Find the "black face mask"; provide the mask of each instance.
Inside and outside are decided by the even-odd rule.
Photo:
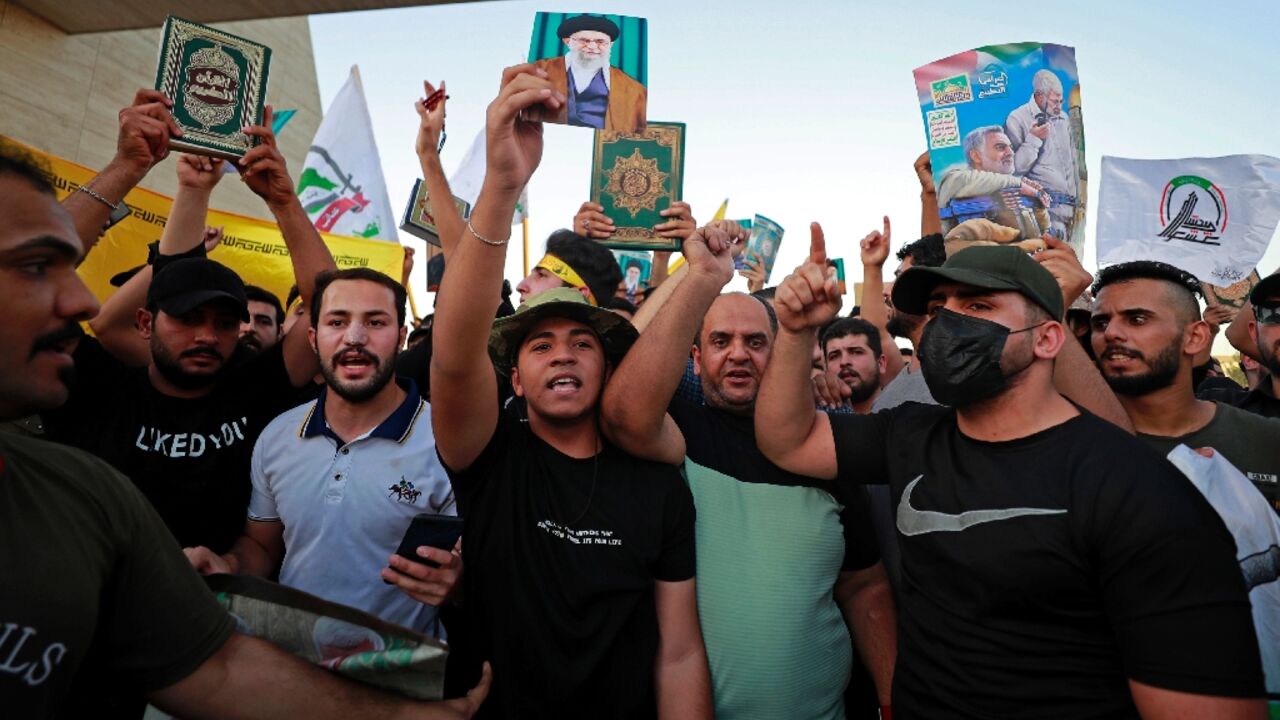
[[[1007,377],[1001,369],[1000,360],[1009,335],[1040,327],[1041,323],[1015,331],[995,322],[942,309],[925,325],[919,351],[921,367],[926,383],[932,395],[939,403],[953,407],[963,407],[998,395],[1006,386]]]

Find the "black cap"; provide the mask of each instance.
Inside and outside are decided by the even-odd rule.
[[[186,258],[169,263],[153,277],[149,287],[146,301],[148,306],[155,304],[168,315],[182,315],[206,303],[213,301],[224,301],[233,304],[245,322],[249,319],[244,283],[235,272],[215,261],[204,258]]]
[[[143,264],[118,273],[112,276],[109,280],[109,284],[115,287],[121,287],[131,279],[147,265]]]
[[[918,266],[911,267],[895,281],[892,296],[894,306],[907,313],[918,315],[926,315],[929,298],[935,286],[943,282],[953,282],[988,290],[1011,291],[1018,292],[1048,312],[1053,318],[1061,320],[1064,311],[1062,291],[1051,274],[1019,247],[1007,246],[974,246],[962,250],[949,257],[942,266],[937,268]]]
[[[607,34],[611,39],[616,41],[620,33],[618,26],[607,18],[600,16],[583,14],[564,19],[558,29],[558,37],[565,39],[578,32],[585,31],[593,31]]]
[[[1274,273],[1261,280],[1252,290],[1249,296],[1249,299],[1252,305],[1267,304],[1266,300],[1271,297],[1280,297],[1280,273]]]

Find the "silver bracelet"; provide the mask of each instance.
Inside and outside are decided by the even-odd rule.
[[[493,246],[503,246],[507,244],[510,238],[499,241],[496,241],[486,238],[477,232],[472,224],[470,217],[467,220],[467,229],[475,238],[488,245]]]
[[[113,203],[108,200],[102,195],[84,185],[80,185],[77,190],[86,194],[104,204],[113,211],[118,211],[118,204]]]

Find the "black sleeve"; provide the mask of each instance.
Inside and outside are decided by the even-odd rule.
[[[249,396],[272,417],[293,406],[299,389],[293,386],[283,355],[283,341],[253,356],[236,367],[234,375],[237,384],[251,389]]]
[[[1264,691],[1259,650],[1243,575],[1235,557],[1235,543],[1220,518],[1195,487],[1169,463],[1144,447],[1126,447],[1109,454],[1112,472],[1100,471],[1087,520],[1106,612],[1113,623],[1125,670],[1130,678],[1146,684],[1179,692],[1236,697],[1260,697]]]
[[[70,390],[67,402],[53,410],[42,412],[41,416],[51,437],[60,441],[70,441],[78,431],[82,423],[94,419],[123,399],[116,396],[127,388],[126,379],[131,369],[107,352],[95,338],[82,336],[73,355],[75,371],[74,380],[69,384]]]
[[[660,581],[675,582],[687,580],[695,576],[696,570],[694,525],[695,519],[695,509],[691,492],[678,471],[674,468],[652,463],[655,472],[669,473],[674,476],[664,499],[662,553],[655,563],[652,572],[654,578]]]
[[[892,421],[898,409],[889,409],[868,415],[844,414],[829,415],[837,462],[837,481],[858,484],[883,484],[889,482],[887,460],[887,447]]]
[[[396,375],[413,380],[424,398],[430,398],[430,366],[433,350],[432,336],[428,335],[427,339],[400,353],[396,361]]]
[[[103,590],[100,635],[107,645],[102,657],[145,692],[164,688],[190,675],[225,643],[235,628],[232,618],[222,609],[198,574],[191,567],[172,534],[133,485],[117,473],[103,469],[116,477],[110,488],[117,492],[118,502],[112,502],[112,526],[116,533],[117,559],[109,586]]]
[[[843,507],[840,514],[845,544],[845,550],[841,571],[855,571],[870,567],[881,560],[878,542],[871,516],[870,499],[866,487],[861,485],[841,486]]]

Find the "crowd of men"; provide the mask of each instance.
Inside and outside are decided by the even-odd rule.
[[[1280,574],[1280,547],[1241,559],[1236,537],[1274,525],[1280,496],[1280,274],[1263,279],[1225,333],[1255,367],[1248,389],[1204,372],[1222,315],[1201,313],[1197,278],[1161,262],[1131,262],[1088,274],[1068,244],[1047,233],[1038,253],[1011,246],[944,247],[927,159],[918,160],[924,236],[903,246],[889,281],[890,223],[862,238],[863,303],[846,315],[817,222],[806,261],[772,289],[751,266],[752,293],[724,292],[748,235],[733,221],[697,224],[687,203],[674,203],[656,232],[682,241],[684,265],[639,293],[599,241],[612,233],[603,209],[587,202],[515,291],[502,277],[516,203],[543,156],[542,126],[525,118],[562,112],[567,99],[539,66],[508,67],[487,113],[486,177],[471,214],[436,213],[446,266],[433,319],[408,337],[405,278],[337,267],[301,206],[267,120],[245,131],[263,142],[237,163],[238,178],[265,201],[289,248],[298,295],[284,303],[207,256],[220,238],[204,222],[224,161],[182,155],[172,212],[148,262],[100,305],[75,273],[115,207],[168,153],[168,139],[181,134],[162,95],[143,90],[120,116],[118,155],[91,182],[59,203],[41,168],[10,146],[0,154],[0,275],[13,320],[0,329],[0,421],[0,520],[0,706],[15,717],[139,716],[147,702],[176,717],[805,718],[1263,718],[1280,693],[1280,656],[1259,634],[1280,621],[1249,594]],[[422,704],[349,682],[240,632],[199,575],[231,572],[268,578],[450,644],[445,701]],[[1232,465],[1256,515],[1224,517],[1167,457],[1181,445]],[[451,197],[438,155],[445,106],[419,102],[416,149],[430,196]],[[418,562],[393,552],[416,514],[459,515],[466,528],[453,548],[419,547]],[[1004,130],[979,137],[1030,193]],[[1018,144],[1049,135],[1031,120]]]

